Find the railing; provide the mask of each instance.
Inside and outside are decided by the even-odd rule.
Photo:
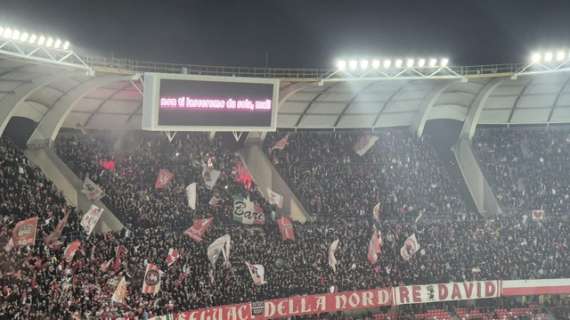
[[[90,57],[82,57],[84,62],[95,70],[100,69],[111,68],[119,71],[136,73],[147,72],[172,73],[183,74],[225,76],[234,76],[287,79],[318,80],[325,78],[334,74],[335,70],[330,68],[284,68],[262,67],[216,66],[183,64],[142,61],[132,59],[114,58]],[[458,74],[464,76],[479,76],[499,74],[513,74],[518,72],[525,66],[522,64],[494,64],[490,65],[466,66],[451,66],[449,68]]]

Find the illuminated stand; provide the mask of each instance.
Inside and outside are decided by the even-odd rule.
[[[8,56],[40,62],[75,68],[84,69],[90,74],[94,73],[90,66],[87,65],[84,60],[71,49],[71,44],[66,40],[41,34],[31,33],[4,26],[0,26],[0,53]]]

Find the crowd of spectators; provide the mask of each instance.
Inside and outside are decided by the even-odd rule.
[[[570,161],[570,131],[566,128],[553,127],[547,128],[511,127],[484,127],[478,129],[474,139],[473,146],[481,167],[500,203],[505,211],[514,212],[530,212],[534,210],[544,210],[546,215],[568,214],[570,210]]]
[[[265,201],[254,185],[247,187],[236,181],[234,168],[239,159],[233,152],[226,150],[219,139],[209,140],[207,135],[179,133],[172,142],[158,134],[136,133],[123,145],[103,133],[85,135],[78,133],[59,135],[56,152],[80,178],[88,176],[103,188],[106,194],[102,200],[125,225],[123,232],[87,236],[79,225],[80,213],[66,205],[61,195],[16,147],[5,141],[0,144],[0,188],[2,224],[0,245],[5,245],[16,222],[31,216],[39,216],[38,238],[34,247],[2,251],[1,277],[3,301],[0,305],[0,319],[63,319],[67,318],[88,319],[111,317],[116,315],[146,317],[210,306],[329,291],[332,285],[339,291],[398,285],[486,279],[554,278],[570,276],[568,248],[570,224],[552,217],[537,222],[527,215],[483,220],[467,211],[443,165],[425,142],[415,140],[402,131],[394,130],[382,133],[375,147],[361,158],[350,153],[356,134],[290,134],[288,146],[270,155],[291,186],[311,204],[311,212],[324,219],[303,225],[294,223],[296,240],[282,240],[275,222],[274,208]],[[246,226],[232,220],[234,194],[246,195],[261,206],[266,215],[266,224],[259,226]],[[206,252],[207,246],[223,234],[231,234],[232,243],[229,268],[219,264],[212,275]],[[158,265],[163,272],[160,291],[155,295],[141,293],[145,265],[150,262]],[[197,218],[214,217],[214,222],[201,242],[196,242],[183,233]],[[383,247],[378,263],[372,265],[367,259],[368,245],[374,225],[382,231]],[[57,247],[48,247],[43,241],[68,210],[71,214]],[[405,239],[415,233],[422,248],[409,262],[400,258],[400,249]],[[245,261],[264,265],[267,285],[255,286],[245,266]],[[128,297],[125,305],[111,304],[111,296],[122,276],[128,281]],[[223,172],[213,190],[207,188],[201,176],[204,163]],[[174,178],[165,189],[156,190],[154,184],[160,168],[174,172]],[[64,247],[74,240],[81,240],[81,250],[70,263],[62,258]],[[197,210],[188,208],[185,187],[192,182],[197,182]],[[339,238],[336,273],[328,266],[328,246]],[[118,265],[105,269],[101,265],[115,258],[118,246],[125,246],[126,252]],[[181,258],[168,268],[165,260],[171,247],[179,250]],[[381,223],[370,219],[372,209],[379,200],[382,205]],[[101,161],[114,161],[114,171],[102,168]],[[208,203],[214,195],[221,200],[215,206]],[[279,136],[270,138],[267,143],[274,142]],[[435,219],[439,215],[453,218]]]

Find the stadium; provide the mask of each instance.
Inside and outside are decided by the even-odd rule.
[[[56,35],[0,24],[0,243],[1,319],[242,319],[570,319],[570,307],[570,49],[552,47],[530,52],[526,61],[516,64],[456,65],[445,56],[342,56],[327,68],[238,67],[149,62],[85,54]]]

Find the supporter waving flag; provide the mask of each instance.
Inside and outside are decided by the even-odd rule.
[[[251,190],[253,186],[253,178],[250,172],[245,166],[242,161],[237,161],[233,169],[234,180],[248,190]]]
[[[105,194],[101,187],[95,183],[87,176],[86,176],[83,183],[81,192],[86,195],[89,200],[94,201],[100,200],[100,199],[104,197]]]
[[[12,234],[13,243],[15,247],[30,246],[34,246],[36,239],[37,227],[38,221],[38,217],[34,217],[18,222],[14,228]]]
[[[373,210],[372,214],[374,219],[378,222],[380,222],[380,217],[382,213],[381,204],[379,201],[374,207]]]
[[[211,216],[210,218],[200,219],[195,220],[192,226],[185,231],[184,233],[194,240],[198,242],[201,242],[205,233],[209,227],[213,222],[213,218]]]
[[[81,245],[81,241],[77,240],[76,240],[72,242],[66,247],[66,248],[64,252],[64,258],[66,262],[70,263],[73,259],[76,253],[79,249]]]
[[[335,256],[335,253],[338,247],[339,243],[339,239],[335,239],[331,244],[329,248],[328,255],[328,260],[329,266],[334,270],[332,271],[336,273],[336,268],[337,260]]]
[[[59,240],[63,230],[67,223],[69,215],[69,210],[65,210],[65,212],[64,216],[58,223],[55,229],[48,236],[44,238],[44,243],[49,246],[53,243]]]
[[[166,169],[160,169],[157,178],[155,182],[155,188],[158,189],[162,189],[166,187],[171,181],[174,177],[173,173]]]
[[[122,304],[126,304],[126,299],[128,295],[127,283],[125,277],[123,276],[117,286],[112,296],[112,302]]]
[[[229,264],[229,259],[231,244],[231,238],[229,234],[227,234],[217,239],[213,242],[209,246],[207,250],[207,255],[210,262],[214,267],[220,254],[222,254],[224,258],[224,264]]]
[[[357,141],[353,148],[355,152],[356,153],[360,156],[362,156],[367,153],[367,152],[376,142],[379,138],[376,136],[371,135],[367,134],[363,134],[365,135],[360,136]]]
[[[83,228],[89,237],[89,235],[90,235],[97,224],[104,210],[105,209],[101,209],[94,205],[91,205],[90,209],[84,215],[82,218],[81,223],[80,223]]]
[[[155,295],[160,291],[161,283],[161,277],[162,271],[155,264],[149,263],[147,265],[143,282],[142,293],[147,294],[151,294]]]
[[[196,205],[197,199],[196,190],[197,184],[195,183],[191,183],[193,184],[189,184],[186,188],[186,192],[188,204],[188,206],[194,210],[196,209]]]
[[[376,230],[374,227],[374,231],[370,240],[368,250],[368,260],[371,264],[375,264],[376,263],[381,252],[382,244],[382,239],[381,232]]]
[[[169,267],[175,263],[180,257],[180,255],[177,249],[171,248],[170,248],[168,252],[168,256],[167,256],[166,260],[168,267]]]
[[[99,162],[100,166],[104,168],[105,170],[114,171],[116,166],[116,161],[114,160],[99,160]]]
[[[295,240],[295,236],[293,226],[291,222],[287,217],[283,216],[276,220],[283,240]]]
[[[239,195],[234,195],[233,200],[234,198],[233,219],[241,223],[250,225],[255,224],[265,224],[265,215],[260,206],[251,201],[249,197],[245,198]]]
[[[265,270],[263,265],[259,264],[250,264],[250,263],[246,261],[245,263],[255,285],[261,285],[266,284],[265,277]]]
[[[212,190],[216,184],[221,174],[221,171],[210,168],[207,164],[203,164],[202,176],[205,184],[209,190]]]
[[[271,150],[275,149],[280,150],[282,150],[288,145],[289,141],[288,143],[289,134],[286,134],[283,138],[279,139],[271,148]]]
[[[407,238],[402,247],[400,251],[401,255],[404,260],[409,261],[415,254],[420,248],[420,245],[417,240],[415,234],[412,234],[411,236]]]
[[[283,205],[284,197],[278,193],[269,188],[267,188],[267,199],[270,204],[274,204],[275,205],[279,208],[283,208]]]

